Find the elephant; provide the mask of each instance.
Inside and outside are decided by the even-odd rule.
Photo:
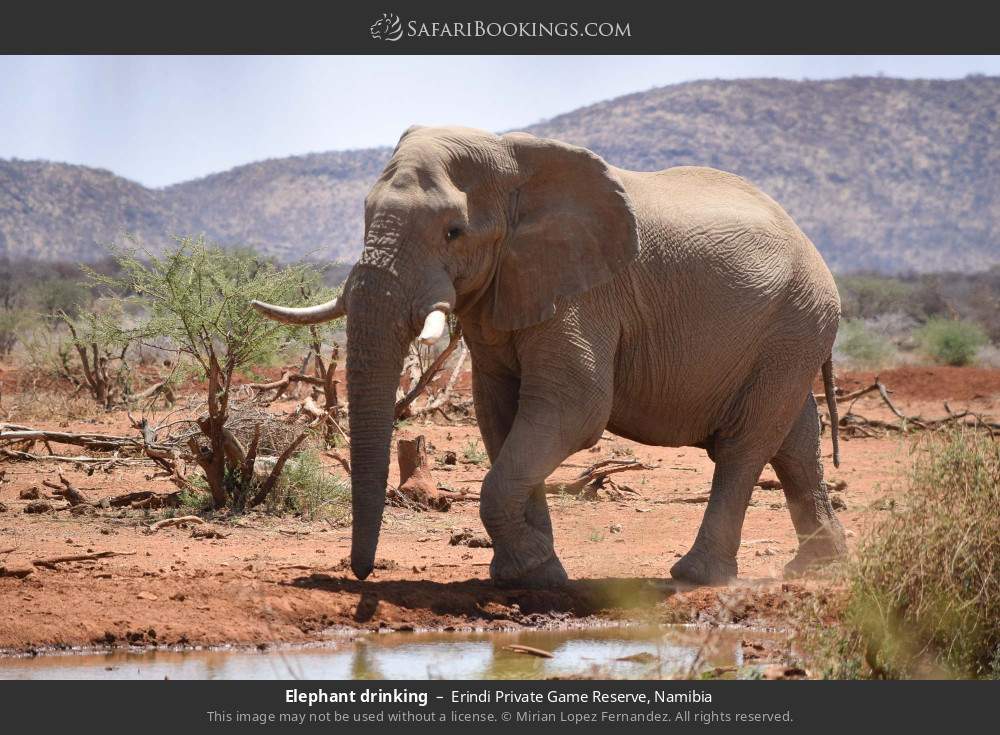
[[[557,587],[569,581],[556,552],[543,482],[570,454],[594,446],[605,431],[648,445],[703,448],[715,464],[709,498],[693,547],[669,569],[673,578],[692,584],[722,585],[736,577],[742,526],[753,489],[765,464],[771,463],[781,483],[800,546],[784,572],[795,575],[846,554],[844,533],[827,495],[820,452],[820,421],[811,383],[821,370],[834,434],[834,464],[839,466],[831,355],[841,307],[834,279],[811,241],[775,201],[735,174],[704,167],[682,166],[655,172],[635,172],[615,167],[585,148],[517,132],[500,135],[468,128],[415,126],[407,129],[365,200],[365,245],[337,300],[304,309],[254,303],[266,316],[305,325],[347,315],[347,380],[351,445],[353,526],[350,567],[360,580],[372,572],[385,502],[396,390],[405,353],[414,338],[431,345],[443,335],[450,314],[459,321],[471,355],[474,408],[491,467],[481,485],[480,517],[495,546],[489,574],[498,586]]]

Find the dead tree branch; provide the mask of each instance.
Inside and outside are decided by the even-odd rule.
[[[0,442],[33,442],[37,441],[79,446],[92,451],[116,451],[133,450],[139,452],[143,451],[145,446],[143,442],[132,437],[112,435],[63,432],[32,428],[8,424],[0,424]],[[166,449],[164,445],[159,445],[160,449]]]
[[[268,476],[250,502],[249,507],[255,507],[263,503],[275,485],[286,463],[297,448],[306,437],[306,433],[303,432],[290,444],[278,458]]]
[[[99,552],[72,555],[60,556],[33,560],[33,565],[52,569],[55,569],[58,564],[63,563],[94,560],[120,556],[132,556],[138,552],[127,552],[103,551]]]
[[[397,420],[407,417],[409,413],[409,408],[413,401],[422,394],[428,385],[435,377],[458,346],[462,339],[461,327],[457,326],[451,333],[448,345],[434,360],[428,368],[421,373],[419,379],[405,395],[396,402],[394,415]]]
[[[188,515],[164,519],[153,523],[149,527],[149,532],[155,532],[162,528],[188,523],[204,524],[205,522],[202,518],[192,515]]]
[[[873,438],[879,438],[888,432],[892,432],[904,435],[912,431],[935,431],[950,425],[960,425],[979,430],[984,430],[994,435],[1000,434],[1000,423],[984,415],[966,409],[956,413],[945,403],[945,417],[926,419],[920,416],[911,416],[906,414],[897,407],[890,397],[891,391],[876,377],[874,384],[837,398],[839,402],[850,400],[851,405],[846,413],[840,418],[839,425],[849,436]],[[854,412],[854,403],[858,398],[871,393],[877,393],[884,404],[899,421],[888,421],[866,417]]]
[[[625,493],[640,495],[637,491],[627,486],[615,484],[608,479],[611,475],[626,471],[658,469],[656,465],[649,465],[636,460],[605,459],[592,465],[579,474],[575,480],[569,483],[561,484],[546,483],[546,494],[570,494],[586,499],[597,499],[599,490],[604,490],[614,499],[623,499]]]
[[[90,503],[81,491],[72,484],[65,476],[60,473],[59,478],[61,485],[57,485],[51,481],[43,480],[42,484],[47,487],[54,490],[54,494],[63,498],[69,502],[70,506],[75,506]]]

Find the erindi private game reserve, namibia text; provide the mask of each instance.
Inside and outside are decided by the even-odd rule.
[[[446,701],[454,704],[471,703],[529,704],[544,703],[619,703],[623,704],[678,703],[712,703],[712,696],[710,692],[694,689],[681,692],[655,690],[651,699],[647,692],[610,692],[594,689],[588,692],[541,691],[516,691],[504,689],[484,689],[475,691],[453,690]],[[428,693],[405,689],[348,691],[341,692],[321,690],[307,691],[287,688],[285,698],[286,703],[297,703],[312,706],[316,704],[357,703],[405,703],[426,706],[428,702]],[[446,699],[443,695],[436,699]]]

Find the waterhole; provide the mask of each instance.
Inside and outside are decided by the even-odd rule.
[[[631,626],[579,629],[502,632],[426,632],[363,634],[327,644],[303,647],[276,647],[263,650],[112,651],[99,653],[44,654],[29,658],[0,658],[0,679],[302,679],[529,679],[559,677],[658,678],[695,675],[714,668],[734,673],[754,663],[745,652],[780,644],[775,634],[753,633],[753,642],[744,643],[749,633],[744,629],[708,629],[686,626]],[[512,650],[509,646],[524,646],[551,654],[550,658]]]

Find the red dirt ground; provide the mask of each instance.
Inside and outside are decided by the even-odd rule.
[[[339,563],[348,554],[350,531],[326,523],[255,513],[213,521],[226,538],[199,541],[187,527],[148,532],[148,524],[165,514],[161,511],[102,511],[76,517],[65,511],[25,515],[19,492],[63,472],[91,499],[139,489],[173,490],[164,479],[148,480],[148,465],[88,474],[67,464],[5,462],[6,479],[0,486],[0,566],[15,567],[45,556],[108,550],[132,555],[40,568],[25,578],[0,577],[0,650],[15,652],[50,647],[121,644],[254,644],[321,640],[339,627],[410,629],[414,628],[547,626],[583,624],[598,618],[647,617],[662,620],[717,620],[722,608],[743,624],[783,625],[789,596],[808,594],[822,582],[782,582],[782,567],[795,553],[796,541],[781,491],[756,489],[747,515],[739,559],[741,581],[729,588],[680,590],[669,580],[668,568],[693,542],[705,504],[682,502],[706,494],[713,466],[702,450],[645,447],[606,433],[595,449],[572,455],[551,480],[569,480],[585,466],[608,456],[632,457],[657,465],[657,469],[622,473],[615,478],[641,493],[622,502],[584,501],[564,496],[549,497],[558,551],[574,583],[565,591],[496,590],[486,580],[491,550],[448,545],[452,529],[481,529],[476,502],[458,502],[446,513],[387,508],[378,557],[388,562],[362,583]],[[890,438],[845,440],[839,470],[829,464],[829,438],[823,440],[828,480],[846,482],[840,516],[853,546],[868,522],[883,511],[878,499],[902,492],[912,441]],[[951,368],[906,368],[881,374],[901,410],[929,417],[944,415],[942,403],[1000,416],[1000,371]],[[426,435],[434,459],[449,449],[458,453],[459,465],[434,469],[439,484],[477,491],[488,465],[462,462],[464,446],[479,439],[476,426],[409,425],[406,432]],[[126,433],[127,422],[121,414],[94,414],[91,420],[32,419],[29,405],[4,391],[5,420],[52,428],[62,425],[93,432]],[[875,394],[859,399],[854,410],[870,418],[892,418]],[[872,374],[841,374],[838,382],[846,391],[871,383]],[[324,459],[331,472],[342,472],[333,459]],[[289,411],[295,404],[287,400],[273,409]]]

